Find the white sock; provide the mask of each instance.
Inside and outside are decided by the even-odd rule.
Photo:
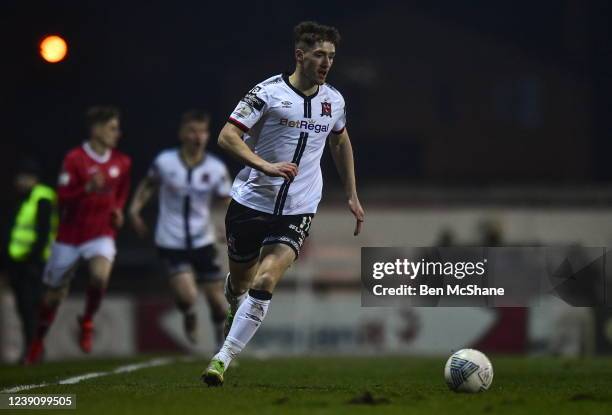
[[[243,349],[253,336],[258,329],[266,315],[270,302],[271,294],[265,291],[251,289],[247,297],[240,306],[234,318],[231,329],[220,351],[216,354],[214,358],[221,360],[227,368],[231,362]]]

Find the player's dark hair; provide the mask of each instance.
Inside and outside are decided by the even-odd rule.
[[[91,129],[94,125],[107,122],[114,118],[120,118],[120,112],[117,107],[109,106],[95,106],[88,109],[86,113],[86,122],[88,129]]]
[[[313,48],[318,43],[327,41],[333,43],[336,47],[340,43],[341,37],[339,31],[334,27],[323,25],[310,21],[304,21],[294,27],[294,41],[296,49],[308,50]]]
[[[203,110],[197,109],[192,109],[182,114],[180,122],[180,127],[181,127],[188,123],[193,121],[209,123],[211,118],[209,113]]]

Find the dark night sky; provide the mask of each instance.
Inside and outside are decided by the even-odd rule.
[[[236,74],[237,90],[246,90],[257,81],[292,66],[291,29],[297,22],[307,19],[335,25],[341,30],[351,27],[351,22],[394,2],[381,1],[364,4],[346,1],[272,2],[166,2],[152,4],[114,1],[94,2],[42,1],[3,2],[1,17],[3,40],[1,105],[5,129],[2,151],[6,172],[22,154],[33,153],[44,159],[50,175],[54,175],[64,152],[85,137],[81,116],[87,106],[100,103],[112,103],[122,108],[124,139],[120,147],[134,156],[136,174],[141,175],[155,153],[175,140],[177,120],[181,112],[192,107],[207,107],[214,116],[213,136],[239,96],[227,97],[227,73]],[[612,180],[612,170],[606,156],[612,150],[609,117],[612,88],[609,7],[605,1],[588,1],[581,28],[585,31],[584,44],[577,55],[567,47],[568,9],[575,1],[457,1],[412,2],[408,9],[516,46],[526,54],[587,76],[594,88],[593,136],[584,138],[595,143],[593,180]],[[37,44],[43,34],[59,33],[69,41],[69,59],[58,65],[44,64],[37,54]],[[371,45],[362,45],[364,54],[378,42],[393,42],[397,39],[378,39],[374,30]],[[332,78],[332,82],[342,87],[342,80]],[[241,73],[237,68],[249,68]]]

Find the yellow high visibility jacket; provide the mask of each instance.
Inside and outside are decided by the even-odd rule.
[[[52,216],[50,222],[51,223],[48,241],[43,252],[43,259],[45,260],[49,258],[51,245],[55,238],[59,221],[56,207],[57,201],[57,197],[55,191],[51,188],[41,184],[36,184],[32,190],[27,200],[23,202],[18,211],[14,225],[11,231],[9,246],[9,256],[16,262],[23,261],[27,259],[37,238],[36,229],[36,223],[38,203],[41,199],[46,199],[50,201],[52,206]]]

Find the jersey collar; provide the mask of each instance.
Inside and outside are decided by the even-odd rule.
[[[302,98],[306,100],[310,100],[316,96],[319,92],[320,90],[320,86],[318,86],[316,91],[312,94],[308,96],[307,96],[301,91],[296,88],[290,83],[289,78],[289,73],[283,73],[282,76],[283,81],[287,84],[287,86]]]
[[[181,150],[181,146],[176,149],[177,151],[177,156],[181,163],[187,171],[188,170],[192,170],[201,166],[204,164],[207,158],[207,152],[204,152],[204,154],[202,158],[197,164],[193,166],[189,166],[183,157]]]
[[[101,164],[105,163],[110,159],[111,155],[111,150],[109,149],[103,154],[105,155],[100,155],[94,151],[88,141],[87,141],[83,144],[83,148],[87,155],[95,161]]]

